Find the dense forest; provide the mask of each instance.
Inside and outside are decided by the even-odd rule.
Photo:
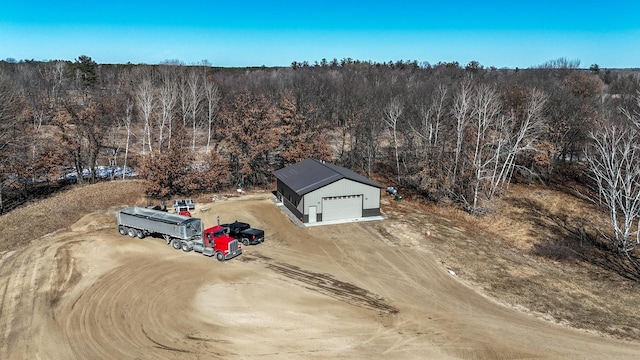
[[[578,60],[557,59],[528,69],[498,69],[471,62],[465,66],[456,62],[432,64],[409,61],[378,63],[349,59],[314,62],[294,62],[287,68],[216,68],[206,63],[188,66],[172,60],[159,65],[99,64],[84,54],[73,61],[0,61],[0,214],[34,196],[74,183],[122,178],[134,174],[149,180],[148,195],[160,199],[236,187],[270,187],[273,183],[272,171],[312,156],[355,170],[426,201],[454,203],[472,214],[484,215],[492,200],[503,195],[513,181],[546,184],[573,181],[590,188],[611,216],[613,229],[611,240],[619,252],[628,254],[638,242],[637,221],[640,214],[639,118],[640,104],[640,72],[630,69],[601,69],[597,64],[582,69]]]

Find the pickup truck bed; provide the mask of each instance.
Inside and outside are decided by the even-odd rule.
[[[264,242],[265,239],[264,235],[264,231],[260,229],[253,228],[247,223],[236,221],[233,223],[220,225],[230,230],[229,231],[229,236],[233,237],[239,240],[242,244],[246,246],[251,245],[255,245]]]

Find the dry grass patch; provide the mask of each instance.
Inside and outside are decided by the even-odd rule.
[[[139,180],[128,180],[124,181],[111,181],[88,185],[77,186],[46,199],[27,204],[6,214],[0,216],[0,251],[8,251],[27,245],[33,240],[58,230],[67,228],[88,213],[126,204],[133,205],[144,205],[145,201],[144,194],[144,182]]]

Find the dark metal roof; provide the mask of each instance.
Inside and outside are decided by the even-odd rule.
[[[285,184],[299,195],[303,195],[337,181],[343,179],[347,179],[374,187],[383,188],[383,186],[374,181],[351,170],[332,164],[327,163],[314,159],[307,159],[273,172],[274,176]]]

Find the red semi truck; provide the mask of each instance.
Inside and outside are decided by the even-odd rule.
[[[139,207],[132,207],[118,211],[117,217],[118,221],[118,229],[120,234],[141,239],[149,235],[160,236],[175,249],[187,252],[193,250],[207,256],[215,256],[220,262],[242,254],[242,248],[238,241],[227,234],[224,228],[218,225],[207,229],[203,229],[202,221],[198,218],[184,216],[177,214]]]
[[[230,237],[222,226],[217,225],[204,230],[202,238],[196,241],[189,240],[181,242],[181,249],[186,252],[193,250],[208,256],[216,256],[217,260],[222,261],[232,258],[242,253],[242,249],[237,239]]]

